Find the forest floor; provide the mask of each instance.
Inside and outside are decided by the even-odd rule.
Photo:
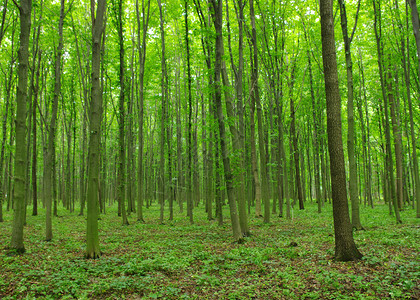
[[[361,221],[366,230],[354,232],[355,240],[364,258],[355,262],[337,262],[333,260],[334,242],[331,206],[326,205],[322,214],[316,214],[316,204],[307,203],[304,211],[294,210],[292,221],[272,216],[271,224],[263,224],[262,219],[251,217],[249,222],[252,236],[246,238],[244,244],[233,244],[227,207],[224,212],[225,220],[224,226],[219,227],[216,222],[207,222],[202,206],[194,211],[195,225],[190,225],[185,215],[176,212],[173,221],[167,221],[163,226],[158,223],[159,211],[157,205],[145,210],[146,224],[136,223],[135,213],[130,215],[130,226],[122,226],[116,212],[116,206],[110,207],[99,222],[102,257],[95,260],[84,260],[86,218],[63,210],[53,220],[54,239],[48,243],[43,240],[44,234],[45,212],[41,208],[39,216],[31,216],[29,208],[25,233],[26,254],[20,256],[8,256],[7,247],[10,242],[12,212],[5,212],[5,222],[0,224],[0,299],[342,299],[420,299],[420,219],[416,219],[414,210],[408,209],[402,212],[403,224],[397,225],[384,204],[373,209],[361,207]]]

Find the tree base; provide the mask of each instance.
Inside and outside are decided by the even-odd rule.
[[[93,252],[86,253],[85,258],[88,259],[96,259],[100,258],[101,254],[100,252],[98,253],[93,251]]]
[[[6,255],[7,256],[11,257],[23,255],[25,252],[26,251],[24,247],[22,248],[13,248],[9,247],[7,252]]]

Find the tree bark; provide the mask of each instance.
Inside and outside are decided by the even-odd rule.
[[[382,95],[383,99],[384,107],[384,120],[386,148],[386,177],[388,181],[388,185],[390,189],[388,197],[390,199],[385,198],[385,201],[389,201],[390,209],[393,203],[397,223],[402,223],[400,216],[397,201],[394,181],[393,164],[391,144],[391,138],[389,122],[388,103],[388,97],[386,91],[386,85],[384,76],[383,65],[383,54],[381,24],[381,14],[380,1],[376,0],[373,0],[374,14],[374,27],[376,42],[378,57],[378,66],[380,78]]]
[[[355,138],[354,105],[353,69],[351,53],[351,44],[353,36],[357,23],[357,14],[353,32],[350,38],[348,35],[347,22],[347,15],[344,0],[339,0],[341,21],[341,25],[345,48],[347,87],[347,112],[348,130],[347,143],[349,166],[349,194],[351,203],[352,217],[352,224],[354,228],[358,230],[363,229],[360,221],[357,176],[357,166],[355,154]],[[358,8],[360,8],[360,0],[359,4]]]
[[[55,72],[54,93],[52,105],[51,117],[48,132],[48,144],[47,155],[45,163],[45,198],[44,200],[46,205],[46,234],[45,238],[47,242],[53,239],[52,227],[52,205],[55,198],[54,188],[55,164],[55,152],[56,130],[56,125],[58,110],[58,102],[61,91],[61,61],[63,46],[63,32],[64,10],[64,0],[61,0],[60,14],[58,32],[59,40],[55,60]]]
[[[18,52],[19,65],[18,68],[18,82],[16,100],[17,106],[15,124],[16,122],[15,131],[16,140],[15,149],[15,154],[14,171],[15,169],[13,196],[15,203],[15,207],[13,216],[13,220],[11,242],[11,249],[19,253],[24,253],[25,251],[23,240],[24,211],[25,207],[25,178],[26,154],[25,126],[26,116],[28,66],[29,54],[28,50],[29,46],[29,39],[31,24],[31,16],[32,0],[21,0],[19,8],[20,18],[20,44]]]
[[[391,116],[392,128],[394,139],[394,145],[396,168],[396,188],[397,186],[396,197],[399,211],[403,209],[403,172],[402,149],[402,141],[400,125],[400,121],[397,114],[397,106],[395,102],[393,87],[392,83],[393,81],[391,70],[388,70],[388,78],[387,82],[388,86],[388,96],[390,108]]]
[[[290,125],[290,132],[293,148],[293,153],[295,172],[295,188],[297,189],[297,193],[299,204],[299,209],[302,210],[304,209],[302,186],[299,164],[299,159],[298,140],[296,132],[296,111],[294,106],[293,91],[294,86],[295,78],[294,74],[296,65],[296,57],[293,63],[288,85],[289,85],[290,105],[291,122]]]
[[[37,154],[38,156],[37,149],[37,118],[38,102],[39,80],[40,75],[41,55],[41,50],[38,53],[38,60],[36,74],[36,81],[34,89],[34,97],[32,110],[33,128],[32,126],[33,133],[32,168],[32,197],[33,206],[32,215],[35,216],[38,214],[38,202],[37,195],[38,191],[37,178]]]
[[[118,151],[119,155],[118,160],[117,194],[118,202],[120,203],[122,219],[122,225],[129,225],[125,205],[126,167],[126,157],[125,126],[125,97],[126,93],[125,80],[125,59],[124,36],[124,26],[123,22],[124,18],[123,0],[119,0],[116,4],[115,13],[118,35],[119,57],[119,84],[120,90],[119,90],[118,113]]]
[[[159,186],[158,190],[159,194],[160,212],[160,223],[163,224],[164,213],[165,191],[165,144],[166,120],[165,121],[166,112],[167,75],[165,49],[165,40],[164,19],[163,10],[161,0],[158,0],[159,9],[160,15],[160,28],[162,48],[161,57],[161,71],[162,75],[161,80],[161,103],[160,136],[160,147],[159,178],[158,182]]]
[[[137,221],[144,222],[143,211],[144,193],[143,166],[144,132],[143,134],[144,104],[144,78],[146,54],[146,42],[149,18],[150,6],[150,0],[147,1],[147,13],[145,13],[145,5],[143,0],[142,3],[142,11],[141,15],[143,19],[142,27],[143,33],[142,31],[141,47],[140,44],[140,16],[138,0],[136,0],[137,31],[139,63],[139,84],[137,89],[139,102],[138,107],[138,137],[139,141],[138,160],[138,180],[137,195],[138,199],[137,206]]]
[[[217,114],[218,125],[222,158],[223,159],[224,171],[227,192],[233,233],[234,242],[240,242],[242,239],[236,203],[234,198],[233,177],[231,169],[231,166],[226,143],[227,139],[226,138],[225,127],[223,113],[221,102],[222,95],[221,92],[222,85],[221,84],[221,71],[223,47],[222,34],[222,25],[223,21],[222,10],[222,0],[211,0],[214,11],[213,19],[216,32],[216,42],[215,47],[216,53],[214,70],[215,68],[215,107]]]
[[[3,207],[2,207],[4,199],[4,192],[3,187],[7,186],[3,182],[3,176],[5,172],[3,170],[8,168],[3,168],[5,159],[5,150],[7,134],[7,122],[9,114],[9,110],[11,94],[13,73],[14,73],[14,67],[15,59],[12,55],[9,65],[9,72],[7,77],[5,80],[6,93],[4,101],[5,101],[5,106],[3,119],[2,124],[2,137],[0,157],[0,222],[3,222]],[[14,43],[12,43],[12,54],[14,47]],[[14,37],[14,30],[11,36]],[[7,195],[11,194],[7,191],[6,191]],[[14,39],[12,38],[12,42]]]
[[[187,149],[188,160],[187,163],[187,170],[186,174],[187,180],[187,215],[189,216],[190,224],[194,224],[193,217],[193,208],[192,187],[193,189],[192,180],[192,157],[193,153],[192,144],[192,92],[191,88],[192,80],[191,74],[190,55],[188,24],[188,0],[185,0],[185,15],[184,13],[185,21],[185,35],[186,49],[187,69],[188,91],[188,126]]]
[[[92,72],[91,102],[89,114],[90,123],[89,130],[90,135],[89,144],[88,172],[87,211],[87,242],[86,257],[93,259],[98,258],[101,254],[99,246],[98,227],[98,205],[99,183],[100,161],[100,136],[102,101],[100,82],[101,46],[101,36],[103,33],[103,28],[104,16],[106,12],[106,0],[98,0],[97,5],[96,16],[92,13]],[[93,13],[94,11],[94,1],[90,5]]]
[[[348,209],[346,185],[346,181],[341,124],[341,103],[338,82],[337,62],[335,44],[332,0],[320,0],[321,27],[322,49],[327,109],[327,122],[328,144],[330,159],[330,164],[332,191],[333,209],[335,240],[335,259],[339,261],[348,261],[360,259],[362,255],[358,250],[354,242]]]
[[[407,96],[409,109],[410,119],[410,134],[412,142],[413,160],[414,169],[413,170],[414,174],[415,188],[416,210],[416,217],[420,219],[420,178],[419,173],[417,152],[416,141],[414,130],[414,126],[413,111],[411,97],[409,89],[409,72],[407,72],[405,67],[407,92]],[[417,47],[418,69],[418,75],[420,79],[420,38],[419,17],[418,13],[416,0],[406,0],[410,3],[413,28],[414,33]],[[407,51],[407,56],[409,55],[409,51]],[[406,60],[409,62],[409,59]]]

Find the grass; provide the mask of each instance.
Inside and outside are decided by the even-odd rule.
[[[190,225],[187,218],[176,211],[173,221],[167,221],[165,225],[158,224],[159,209],[156,205],[145,211],[146,224],[136,223],[134,213],[129,218],[131,226],[122,226],[116,212],[116,206],[108,208],[106,215],[101,215],[100,226],[100,241],[102,256],[96,260],[83,259],[85,246],[85,218],[60,209],[58,217],[53,219],[54,239],[50,242],[44,242],[44,211],[40,209],[40,215],[35,217],[28,215],[25,230],[25,241],[26,253],[21,256],[7,256],[7,247],[10,242],[12,212],[5,212],[5,222],[0,225],[0,299],[339,299],[420,299],[420,220],[415,218],[415,212],[411,209],[402,212],[403,224],[397,225],[385,206],[378,206],[374,209],[362,208],[361,215],[362,223],[366,230],[354,232],[355,240],[364,257],[358,262],[341,263],[333,261],[334,243],[331,207],[327,205],[322,214],[316,214],[316,204],[307,203],[304,211],[294,210],[292,220],[280,219],[273,216],[271,224],[263,224],[261,218],[251,217],[249,221],[252,234],[240,245],[232,243],[227,207],[225,209],[225,226],[219,227],[215,222],[207,222],[202,206],[194,211],[195,225]]]

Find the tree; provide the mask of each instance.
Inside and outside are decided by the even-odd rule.
[[[417,218],[420,218],[420,178],[419,173],[417,153],[416,142],[414,131],[413,111],[411,102],[411,98],[409,90],[407,94],[408,100],[409,111],[410,119],[410,128],[411,126],[410,135],[412,140],[414,173],[415,185],[416,212]],[[417,47],[418,69],[418,75],[420,78],[420,32],[419,17],[416,0],[406,0],[410,3],[412,20],[414,34]],[[409,88],[409,72],[404,68],[406,75],[405,77],[407,82],[406,86]]]
[[[258,52],[256,31],[255,16],[255,12],[253,2],[253,0],[250,0],[250,11],[252,30],[252,36],[251,38],[253,50],[253,55],[251,81],[252,81],[251,86],[252,91],[251,96],[252,100],[255,104],[257,110],[258,128],[258,134],[259,142],[258,140],[260,161],[261,179],[262,198],[264,203],[264,223],[270,223],[270,210],[269,187],[267,169],[267,161],[265,145],[264,140],[262,114],[262,108],[259,89],[258,82],[258,75],[259,71],[258,60]]]
[[[321,25],[322,53],[324,72],[327,109],[327,124],[328,144],[330,163],[333,207],[334,228],[335,236],[335,259],[339,261],[349,261],[359,259],[363,256],[357,248],[353,238],[352,227],[350,220],[348,209],[344,157],[342,140],[341,117],[341,103],[338,82],[337,59],[336,57],[332,0],[321,0],[320,5]]]
[[[139,83],[137,91],[138,91],[138,110],[139,108],[138,123],[139,146],[138,155],[138,197],[137,216],[137,220],[144,223],[143,212],[143,197],[144,193],[143,182],[143,155],[144,143],[143,139],[144,107],[144,77],[146,54],[146,41],[149,18],[150,6],[150,0],[147,1],[147,13],[145,13],[145,5],[143,0],[142,3],[142,11],[141,15],[143,19],[142,28],[143,32],[142,33],[141,45],[140,42],[140,18],[139,5],[138,0],[136,0],[137,31],[139,63]]]
[[[160,223],[163,224],[164,213],[165,191],[165,147],[166,133],[165,135],[166,127],[166,115],[168,88],[167,66],[166,62],[165,43],[164,13],[161,0],[158,0],[159,9],[160,17],[160,29],[162,45],[161,58],[161,100],[160,127],[160,149],[159,176],[158,185],[160,208]],[[192,222],[192,213],[190,216],[190,222]]]
[[[61,63],[63,47],[63,25],[65,13],[64,10],[64,5],[65,1],[61,0],[59,24],[58,29],[59,43],[56,52],[55,65],[54,72],[55,76],[53,101],[52,106],[51,117],[48,132],[48,145],[46,161],[44,162],[45,166],[45,177],[44,179],[45,183],[46,223],[46,240],[49,241],[53,238],[51,212],[53,199],[55,196],[53,192],[55,171],[54,173],[55,157],[56,125],[57,121],[58,103],[61,91]]]
[[[188,0],[185,0],[185,31],[186,53],[187,64],[188,96],[188,127],[187,150],[188,154],[187,173],[186,175],[187,179],[187,214],[189,217],[190,223],[193,224],[193,206],[194,206],[192,194],[192,190],[193,186],[192,181],[192,151],[193,153],[192,144],[192,92],[191,88],[192,80],[191,74],[190,53],[189,37],[188,20]]]
[[[386,92],[386,83],[383,68],[383,55],[382,32],[382,27],[381,29],[382,21],[381,8],[380,6],[381,2],[377,0],[373,0],[374,14],[374,27],[378,57],[378,69],[380,78],[383,101],[384,118],[385,136],[386,151],[385,156],[385,183],[388,179],[390,189],[388,197],[385,201],[389,201],[390,209],[391,211],[391,205],[393,205],[397,223],[402,223],[399,212],[394,182],[394,172],[392,155],[390,127],[389,122],[388,101],[389,97],[393,98],[392,92],[392,88],[388,88],[388,96]]]
[[[234,196],[233,179],[230,160],[226,143],[227,141],[222,107],[221,103],[222,93],[221,77],[222,55],[223,51],[222,30],[223,19],[222,6],[222,0],[211,0],[211,3],[213,11],[213,20],[216,31],[215,54],[215,59],[214,68],[215,72],[214,77],[215,91],[214,106],[218,123],[218,131],[220,139],[220,144],[222,159],[223,160],[224,174],[228,198],[233,235],[234,241],[239,242],[243,239],[242,238],[239,221],[236,203]]]
[[[119,67],[118,71],[119,81],[119,90],[118,113],[118,151],[119,155],[118,158],[117,197],[120,204],[122,217],[122,224],[127,225],[129,224],[125,207],[125,198],[126,176],[126,171],[125,126],[125,97],[126,93],[125,78],[125,59],[124,36],[124,25],[123,21],[124,19],[123,0],[119,0],[113,3],[113,11],[118,34],[119,58]]]
[[[99,181],[100,159],[100,135],[102,100],[100,81],[101,47],[101,39],[104,28],[104,16],[106,12],[106,0],[98,0],[95,16],[95,2],[91,1],[92,37],[92,76],[91,99],[89,115],[90,122],[89,156],[88,161],[89,165],[87,201],[87,233],[86,238],[87,242],[86,257],[94,259],[100,257],[100,253],[98,232],[98,205]]]
[[[347,96],[348,134],[347,143],[349,166],[349,193],[351,202],[352,214],[352,226],[358,230],[363,228],[360,221],[359,208],[359,204],[357,176],[357,169],[355,153],[355,144],[354,99],[353,74],[353,67],[351,53],[351,45],[357,25],[358,15],[360,7],[360,0],[358,3],[358,10],[357,8],[355,23],[350,37],[349,38],[347,27],[347,15],[344,0],[339,0],[341,21],[341,25],[345,48],[346,67],[347,85]]]
[[[18,68],[18,82],[16,98],[17,107],[15,123],[16,123],[15,132],[16,139],[15,150],[15,157],[14,168],[15,170],[13,195],[15,203],[11,241],[11,249],[17,253],[24,253],[25,249],[23,241],[24,211],[26,209],[25,202],[25,184],[26,148],[25,132],[26,116],[27,95],[29,54],[29,39],[31,27],[31,20],[32,0],[21,0],[18,7],[20,18],[20,44],[18,52],[19,65]]]

